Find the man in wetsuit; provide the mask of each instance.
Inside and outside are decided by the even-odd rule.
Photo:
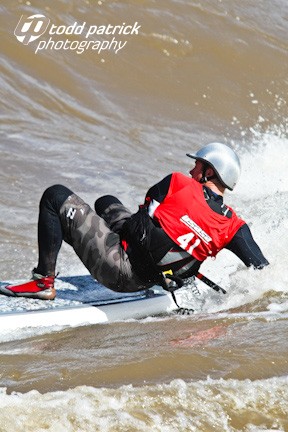
[[[220,143],[210,143],[195,154],[186,154],[196,161],[195,166],[190,172],[191,177],[175,172],[169,175],[148,190],[144,204],[139,207],[139,211],[133,215],[118,199],[110,195],[99,198],[95,203],[95,211],[79,197],[66,187],[59,185],[52,186],[45,191],[41,199],[38,226],[39,261],[37,266],[32,272],[32,280],[22,284],[0,287],[0,293],[10,296],[18,296],[48,300],[54,299],[56,295],[54,284],[57,257],[63,240],[70,244],[93,277],[110,289],[121,292],[131,292],[148,288],[155,284],[165,284],[164,272],[168,271],[176,278],[184,280],[196,274],[202,262],[208,257],[214,257],[223,248],[228,249],[238,256],[247,267],[252,266],[256,269],[260,269],[269,264],[254,240],[247,224],[237,216],[233,209],[222,202],[225,189],[233,190],[240,175],[240,161],[235,152],[229,147]]]

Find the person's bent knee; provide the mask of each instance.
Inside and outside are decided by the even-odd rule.
[[[96,213],[100,216],[102,216],[102,215],[107,208],[112,204],[122,204],[120,200],[116,197],[111,195],[106,195],[102,196],[95,201],[94,208]]]
[[[52,206],[55,210],[60,211],[62,204],[66,201],[69,196],[73,194],[73,193],[70,189],[65,186],[58,184],[57,184],[47,188],[44,192],[40,201],[40,208],[44,206]]]

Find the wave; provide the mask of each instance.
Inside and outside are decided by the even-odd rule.
[[[237,431],[258,432],[266,430],[285,431],[288,426],[288,377],[284,376],[261,380],[214,380],[209,377],[205,380],[186,383],[182,380],[174,380],[168,384],[161,384],[150,386],[133,387],[132,385],[124,386],[114,389],[83,386],[68,390],[42,394],[34,390],[24,394],[14,392],[9,396],[3,388],[0,394],[1,408],[0,427],[3,432],[9,431],[22,432],[24,426],[26,432],[39,431],[92,432],[123,432],[128,430],[134,432],[153,430],[161,432],[189,431],[194,432],[209,430],[230,432]]]

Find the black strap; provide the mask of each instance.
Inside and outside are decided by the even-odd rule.
[[[203,184],[210,180],[217,178],[216,174],[211,175],[213,176],[208,177],[206,176],[206,172],[209,167],[209,165],[208,164],[204,164],[203,167],[202,174],[202,178],[200,179],[200,183]]]
[[[175,291],[180,288],[184,285],[184,281],[182,278],[169,274],[171,273],[167,274],[167,276],[167,280],[163,273],[162,274],[163,279],[161,284],[164,290],[170,292],[173,299],[178,309],[175,312],[180,315],[190,315],[194,313],[194,309],[190,308],[186,308],[180,307],[176,299],[175,292]],[[170,281],[168,284],[167,281],[168,278]]]

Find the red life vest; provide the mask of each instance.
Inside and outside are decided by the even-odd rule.
[[[184,250],[199,261],[203,261],[209,256],[214,256],[231,241],[233,237],[238,230],[245,222],[237,216],[235,212],[229,207],[232,213],[231,218],[218,214],[210,208],[205,199],[203,192],[203,186],[195,180],[180,173],[173,173],[168,192],[163,202],[158,205],[154,212],[153,217],[160,225],[169,237]]]

